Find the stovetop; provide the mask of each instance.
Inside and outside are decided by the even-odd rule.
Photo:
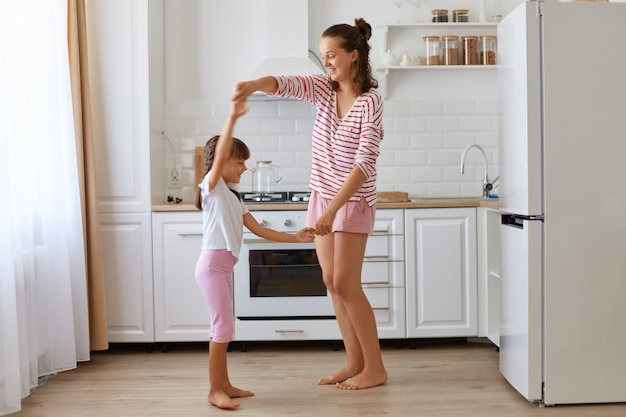
[[[249,192],[245,192],[241,193],[242,199],[245,203],[267,203],[271,204],[278,203],[304,203],[309,201],[310,197],[310,191],[284,191],[280,192],[267,193]]]

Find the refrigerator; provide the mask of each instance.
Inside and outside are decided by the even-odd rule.
[[[498,24],[499,158],[501,225],[501,255],[500,370],[508,382],[525,398],[540,405],[626,402],[626,44],[626,3],[589,2],[527,1],[517,7]]]

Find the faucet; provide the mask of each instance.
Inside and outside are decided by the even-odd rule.
[[[466,156],[467,152],[472,148],[476,148],[482,153],[484,161],[484,168],[483,189],[482,198],[489,198],[490,192],[493,188],[493,184],[498,178],[491,183],[488,177],[488,165],[487,158],[486,154],[484,150],[481,146],[475,144],[471,144],[466,147],[463,152],[461,159],[461,164],[460,171],[462,175],[464,172],[464,163]]]

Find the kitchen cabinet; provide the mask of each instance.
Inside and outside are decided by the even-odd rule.
[[[101,215],[101,227],[105,281],[105,289],[107,313],[108,335],[110,342],[152,342],[154,338],[153,313],[153,299],[151,225],[151,214],[114,213]]]
[[[105,270],[106,301],[109,321],[109,341],[114,342],[140,342],[153,341],[152,309],[151,228],[149,85],[149,49],[148,0],[93,0],[86,3],[87,36],[93,128],[96,160],[96,177],[101,221]]]
[[[476,220],[476,208],[443,208],[439,209],[405,209],[407,320],[407,337],[460,337],[477,336]]]
[[[195,282],[195,267],[201,245],[202,233],[202,216],[200,212],[154,212],[152,218],[154,297],[154,338],[156,342],[195,341],[207,341],[209,336],[210,318],[206,303]],[[403,210],[378,210],[374,231],[368,240],[363,271],[363,287],[374,310],[380,339],[405,338],[404,222]],[[341,337],[335,320],[280,320],[280,327],[275,320],[256,320],[252,321],[236,321],[235,340],[251,341],[268,340],[336,340]]]
[[[495,35],[497,30],[497,23],[480,23],[469,22],[465,23],[450,23],[382,24],[375,27],[382,35],[382,50],[394,52],[397,63],[393,65],[385,65],[384,63],[376,68],[377,72],[382,73],[384,81],[381,86],[381,94],[386,98],[390,97],[389,84],[394,74],[400,72],[413,72],[424,76],[429,72],[435,71],[439,72],[443,71],[466,72],[468,76],[475,71],[493,71],[494,78],[496,65],[424,65],[420,62],[407,65],[400,65],[400,60],[403,54],[419,58],[426,58],[426,53],[424,47],[423,36],[433,35],[437,36],[454,35],[459,36],[459,62],[461,62],[461,36]]]
[[[403,210],[391,209],[379,210],[376,213],[374,229],[368,238],[363,265],[362,278],[363,289],[371,304],[376,318],[379,339],[405,338],[405,292],[404,231],[404,215]]]
[[[501,215],[499,211],[491,208],[479,208],[477,212],[477,232],[478,248],[477,253],[479,324],[479,337],[486,337],[499,348],[500,302],[500,231]]]
[[[154,322],[156,342],[194,341],[209,341],[210,321],[209,311],[204,298],[195,281],[195,269],[202,242],[202,214],[198,212],[183,212],[177,213],[154,212],[152,220],[154,293]]]

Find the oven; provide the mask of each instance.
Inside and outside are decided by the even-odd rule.
[[[265,240],[244,229],[243,243],[241,248],[239,260],[234,269],[234,311],[236,319],[240,321],[281,320],[335,320],[331,298],[323,283],[321,270],[313,243],[281,243]],[[280,231],[293,233],[304,227],[306,210],[264,210],[252,212],[261,225]]]

